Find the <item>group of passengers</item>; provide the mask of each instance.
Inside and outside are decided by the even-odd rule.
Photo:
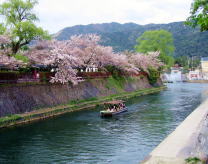
[[[123,109],[124,107],[125,109],[125,104],[121,103],[123,104],[119,104],[116,106],[115,104],[112,108],[108,108],[107,111],[112,112],[117,112]]]

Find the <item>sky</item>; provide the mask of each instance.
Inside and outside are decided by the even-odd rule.
[[[55,33],[66,27],[77,25],[84,25],[94,23],[108,23],[112,22],[125,23],[131,22],[143,25],[151,23],[167,23],[179,21],[184,21],[189,15],[190,7],[193,0],[39,0],[39,4],[34,9],[39,18],[39,22],[37,24],[47,30],[51,33]],[[0,0],[1,3],[6,0]]]

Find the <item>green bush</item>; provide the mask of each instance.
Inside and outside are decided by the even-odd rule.
[[[195,157],[189,157],[191,158],[187,158],[186,161],[185,159],[186,163],[191,164],[198,164],[198,163],[202,164],[202,162],[199,158]]]
[[[6,122],[10,122],[15,121],[21,119],[21,116],[19,115],[10,115],[12,116],[8,116],[0,118],[0,124]]]
[[[126,79],[124,78],[126,77],[120,76],[121,77],[117,76],[116,78],[112,76],[113,77],[108,78],[108,79],[107,83],[106,88],[111,89],[111,88],[115,88],[118,89],[116,90],[120,92],[124,91],[124,87]]]
[[[97,97],[93,97],[91,98],[79,100],[73,100],[69,102],[69,105],[75,105],[81,103],[92,101],[95,101],[99,99]]]
[[[157,81],[160,76],[159,70],[158,72],[157,70],[153,68],[149,68],[149,72],[148,79],[151,85],[154,85]]]
[[[22,67],[18,69],[20,73],[31,73],[34,69],[35,68],[29,67]]]
[[[14,57],[18,60],[20,60],[24,62],[24,63],[28,63],[29,61],[28,57],[21,54],[16,54]]]
[[[118,68],[114,66],[109,65],[105,67],[108,72],[110,72],[115,79],[120,78],[123,74],[122,70],[121,70]]]

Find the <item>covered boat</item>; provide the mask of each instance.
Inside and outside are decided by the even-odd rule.
[[[101,118],[102,117],[113,117],[111,116],[116,115],[127,111],[127,107],[125,106],[124,101],[120,100],[116,100],[114,101],[106,102],[104,105],[106,109],[107,110],[100,111]]]

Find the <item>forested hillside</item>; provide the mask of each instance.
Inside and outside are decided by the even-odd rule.
[[[144,32],[150,30],[154,30],[163,29],[168,31],[172,33],[174,38],[174,43],[176,48],[175,52],[175,56],[208,56],[208,32],[201,32],[197,29],[193,29],[184,25],[184,22],[177,22],[166,24],[157,24],[139,25],[134,23],[130,23],[122,24],[116,23],[111,23],[96,24],[84,25],[79,25],[65,28],[53,36],[59,40],[64,40],[69,39],[69,37],[76,34],[80,34],[95,33],[101,35],[102,39],[102,44],[112,46],[114,47],[115,51],[134,50],[134,46],[136,43],[136,39]]]

